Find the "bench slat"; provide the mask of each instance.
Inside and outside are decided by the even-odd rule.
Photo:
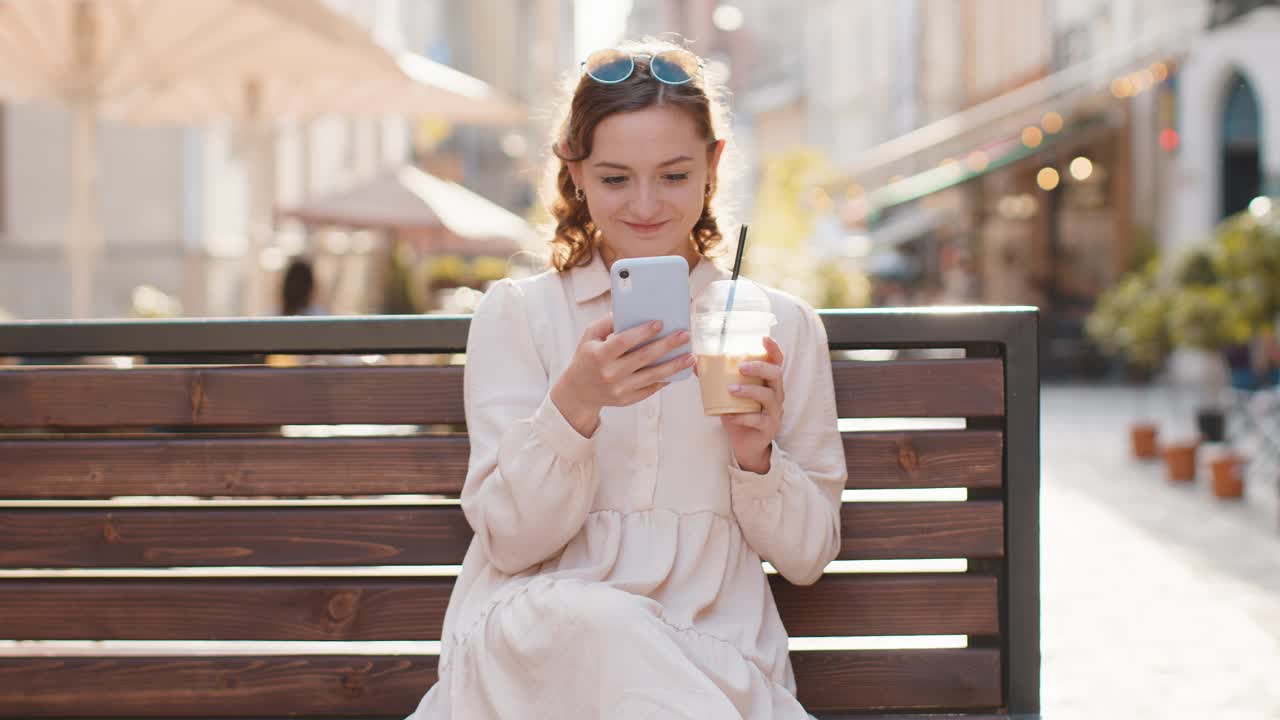
[[[797,652],[791,654],[797,685],[797,696],[808,711],[816,713],[846,712],[867,709],[996,709],[1002,704],[1000,657],[999,649],[981,649]]]
[[[0,499],[84,499],[127,495],[272,497],[339,495],[436,494],[456,496],[461,491],[469,456],[469,442],[465,436],[362,438],[177,438],[0,440]],[[1001,485],[1002,435],[998,430],[953,431],[855,432],[843,434],[849,470],[849,489],[958,487],[997,488]]]
[[[838,560],[955,558],[995,558],[1004,556],[1004,506],[1000,501],[970,501],[964,502],[844,503],[841,509],[842,548]]]
[[[377,641],[438,640],[453,577],[416,578],[208,579],[183,580],[99,579],[23,579],[0,582],[0,637],[21,640],[232,640]],[[940,575],[828,575],[810,588],[795,588],[776,576],[770,577],[783,621],[794,636],[937,634],[997,635],[996,579],[988,576]]]
[[[0,581],[0,638],[58,640],[268,640],[339,641],[438,640],[453,581],[453,577],[408,579],[362,578],[148,580],[144,579],[69,580],[23,579]]]
[[[407,716],[436,677],[436,656],[319,656],[189,657],[147,657],[0,658],[0,717],[31,718],[64,717],[264,717],[277,716],[358,717],[362,715]]]
[[[33,427],[85,428],[119,426],[267,426],[289,424],[427,424],[464,422],[461,367],[329,367],[279,368],[257,367],[145,368],[124,371],[112,369],[49,369],[0,372],[0,427]]]
[[[849,475],[847,487],[853,489],[935,488],[941,487],[1000,488],[1002,483],[1003,434],[994,430],[961,430],[957,431],[866,432],[848,432],[843,434],[845,452]]]
[[[60,509],[0,509],[0,568],[135,568],[244,566],[460,565],[473,534],[458,506],[319,507],[133,508],[104,510]],[[990,558],[1003,556],[1003,505],[997,501],[966,502],[846,503],[842,508],[842,559]]]
[[[998,580],[990,575],[924,575],[868,576],[828,574],[811,586],[795,586],[776,576],[770,578],[775,599],[789,635],[793,637],[822,637],[836,635],[999,635]]]
[[[52,499],[101,498],[116,496],[192,496],[283,497],[296,496],[418,494],[458,494],[465,477],[470,446],[466,436],[444,437],[155,439],[67,440],[0,440],[0,497]]]
[[[4,371],[0,376],[0,427],[48,427],[65,428],[176,426],[269,426],[287,424],[423,424],[464,422],[461,367],[332,367],[274,368],[238,367],[108,369],[96,368],[66,368]],[[1004,411],[1002,362],[996,358],[834,363],[837,406],[841,417],[1000,417]]]
[[[52,509],[0,510],[0,568],[144,568],[234,566],[311,566],[446,565],[461,564],[473,534],[458,506],[322,507],[262,508],[227,507],[210,509],[132,508],[106,510],[74,510]]]
[[[1003,362],[998,357],[947,360],[875,361],[844,361],[832,363],[838,414],[843,418],[905,417],[1002,417],[1004,413],[1004,391]]]
[[[352,717],[362,715],[406,716],[437,677],[435,656],[337,656],[0,658],[0,717],[257,717],[299,715]],[[999,654],[995,649],[955,650],[824,651],[792,653],[800,700],[811,713],[856,712],[863,710],[993,708],[1001,704]]]

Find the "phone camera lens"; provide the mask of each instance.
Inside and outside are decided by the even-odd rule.
[[[629,278],[630,274],[629,270],[623,270],[619,272],[619,277],[624,280]]]

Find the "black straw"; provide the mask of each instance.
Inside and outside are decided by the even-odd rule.
[[[740,229],[738,244],[734,265],[733,266],[731,279],[736,281],[739,276],[743,257],[748,226],[744,223]]]
[[[727,300],[720,339],[720,353],[724,353],[727,336],[727,326],[729,314],[732,309],[736,290],[736,283],[739,276],[743,257],[748,226],[743,224],[740,230],[738,246],[731,278],[731,284]]]

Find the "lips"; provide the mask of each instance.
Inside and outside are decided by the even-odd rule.
[[[651,234],[656,232],[663,228],[667,223],[665,221],[653,224],[640,224],[623,221],[624,225],[634,232],[640,234]]]

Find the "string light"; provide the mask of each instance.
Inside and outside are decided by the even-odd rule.
[[[1037,148],[1042,142],[1044,137],[1042,132],[1038,127],[1032,126],[1028,126],[1022,130],[1022,141],[1025,146],[1029,148]]]
[[[1085,181],[1093,174],[1093,163],[1089,158],[1082,156],[1078,156],[1073,159],[1069,165],[1069,171],[1072,177],[1078,181]]]
[[[1051,111],[1044,114],[1041,124],[1045,132],[1049,134],[1055,134],[1061,131],[1064,125],[1063,117],[1057,112]]]
[[[1045,191],[1051,191],[1059,185],[1060,181],[1060,175],[1054,168],[1048,167],[1043,167],[1037,174],[1037,183],[1040,188]]]

